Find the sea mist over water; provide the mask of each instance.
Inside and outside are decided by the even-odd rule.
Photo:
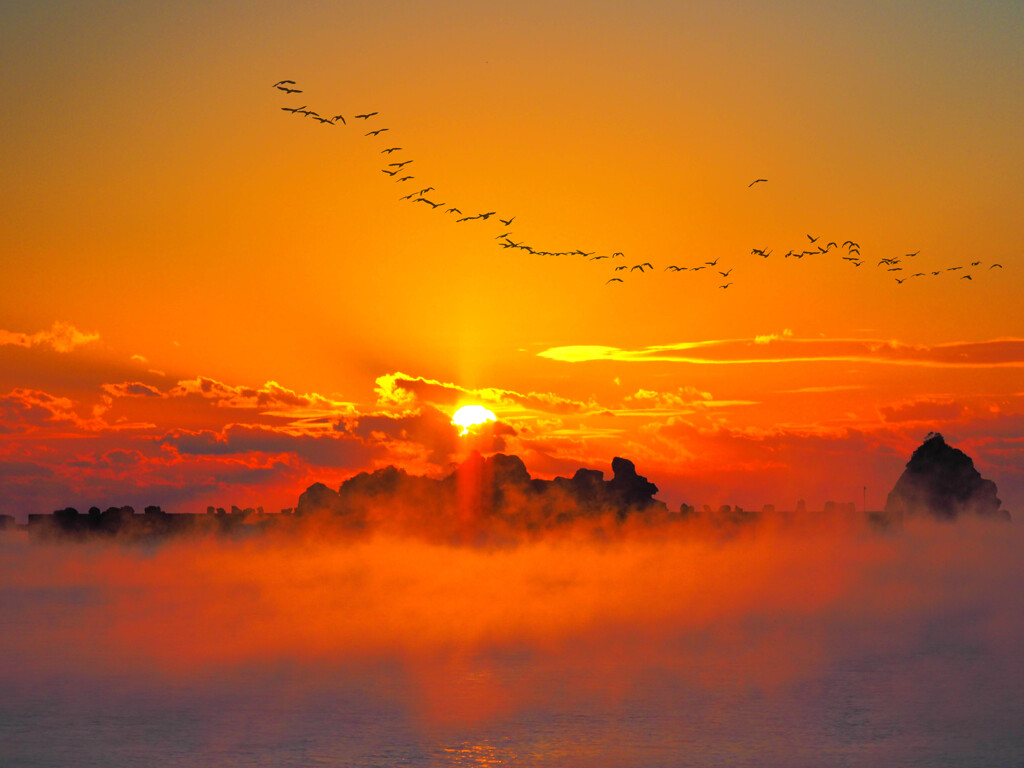
[[[243,540],[179,539],[148,547],[109,542],[31,544],[19,535],[0,536],[0,686],[0,751],[6,765],[306,765],[320,759],[348,765],[460,765],[502,760],[520,765],[1018,765],[1024,758],[1024,606],[1021,526],[978,520],[945,524],[916,520],[897,532],[880,533],[836,520],[834,525],[749,526],[727,538],[687,525],[624,526],[598,536],[577,529],[501,546],[453,545],[394,535],[349,537],[315,529]]]

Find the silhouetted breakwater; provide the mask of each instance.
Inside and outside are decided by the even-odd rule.
[[[262,532],[290,523],[292,516],[289,509],[277,514],[268,514],[261,510],[232,508],[230,513],[221,508],[208,507],[207,514],[169,513],[157,506],[147,506],[140,515],[130,505],[102,510],[94,506],[84,513],[70,507],[47,514],[32,514],[28,516],[28,532],[33,539],[80,538],[104,537],[140,540],[185,535],[215,535],[236,536]]]

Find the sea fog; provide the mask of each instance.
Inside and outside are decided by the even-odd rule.
[[[33,543],[20,534],[0,535],[0,756],[5,766],[145,765],[304,766],[317,763],[342,765],[849,766],[980,766],[1024,764],[1024,535],[1016,524],[971,519],[948,524],[920,520],[884,532],[840,520],[779,528],[751,525],[724,535],[682,524],[570,530],[531,540],[472,546],[397,535],[346,536],[317,528],[237,540],[189,538],[144,544],[109,541]]]

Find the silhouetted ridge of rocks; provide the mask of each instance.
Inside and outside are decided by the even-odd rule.
[[[353,525],[364,525],[372,508],[390,504],[399,515],[416,510],[429,516],[442,514],[444,509],[455,510],[467,521],[495,517],[532,524],[561,521],[580,515],[611,512],[623,520],[632,512],[667,511],[664,503],[654,500],[658,487],[636,472],[634,462],[617,457],[612,461],[613,479],[606,481],[602,471],[581,468],[570,478],[560,477],[550,480],[532,478],[519,456],[498,453],[485,457],[475,451],[447,476],[439,480],[411,475],[392,466],[371,472],[362,472],[345,481],[336,493],[318,482],[300,496],[297,512],[301,514],[327,513],[340,515]]]
[[[972,459],[960,450],[949,446],[940,433],[930,433],[922,444],[914,452],[904,471],[888,496],[885,511],[887,516],[896,519],[903,516],[930,515],[938,519],[953,520],[962,515],[1000,516],[1009,519],[1009,512],[1001,510],[995,482],[983,478],[975,468]]]

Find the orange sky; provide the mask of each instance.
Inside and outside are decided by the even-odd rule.
[[[223,3],[70,4],[41,2],[0,9],[0,94],[4,99],[0,269],[0,512],[22,515],[72,504],[160,503],[174,511],[194,511],[209,503],[288,507],[313,479],[335,484],[355,471],[389,463],[437,475],[470,446],[446,420],[457,404],[480,401],[504,423],[503,445],[543,477],[630,456],[670,503],[808,504],[853,500],[879,508],[914,446],[933,429],[970,454],[1012,512],[1024,506],[1024,315],[1020,314],[1024,97],[1021,4],[879,3],[827,9],[802,4],[546,3],[262,3],[244,12]],[[845,239],[859,243],[864,265],[854,268],[841,247],[797,260],[782,255]],[[619,259],[547,256],[499,246],[497,234],[540,250],[624,253]],[[329,127],[279,109],[301,104],[349,123]],[[408,158],[414,179],[400,184],[379,171]],[[428,185],[441,209],[397,198]],[[494,218],[456,224],[448,206]],[[271,84],[293,78],[304,93],[285,96]],[[876,262],[900,256],[901,272]],[[648,261],[654,270],[612,272]],[[699,272],[664,270],[715,262]]]

